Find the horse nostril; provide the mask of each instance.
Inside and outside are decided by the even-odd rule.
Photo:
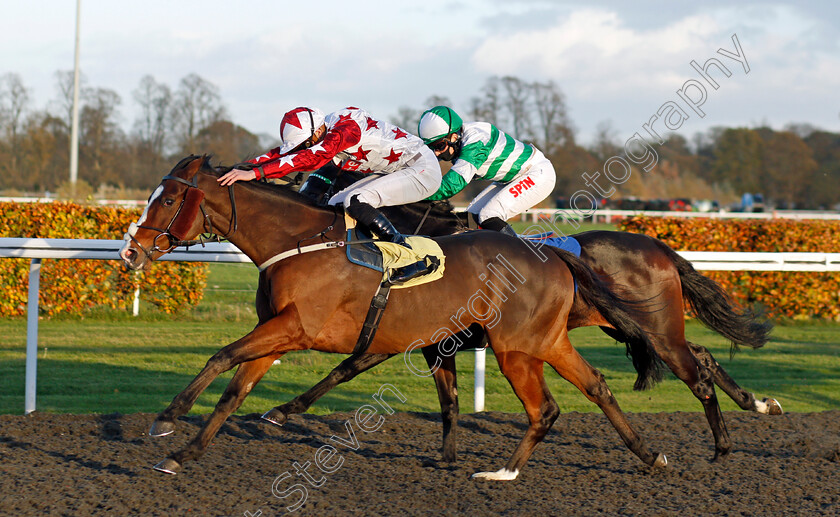
[[[122,258],[126,261],[129,262],[133,262],[137,254],[136,250],[129,248],[121,253]]]

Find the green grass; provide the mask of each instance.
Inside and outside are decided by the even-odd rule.
[[[239,264],[212,264],[203,303],[189,313],[175,317],[155,312],[143,305],[140,317],[105,311],[89,314],[84,318],[46,318],[39,322],[38,377],[38,410],[73,413],[158,412],[193,378],[216,350],[250,331],[256,322],[253,304],[257,275],[255,266]],[[739,384],[760,396],[778,397],[786,411],[819,411],[840,408],[840,324],[815,322],[778,325],[769,344],[758,350],[743,350],[730,360],[728,344],[719,336],[696,323],[688,323],[689,340],[705,345]],[[702,408],[684,384],[670,375],[652,391],[632,392],[635,374],[622,346],[594,328],[573,330],[571,340],[586,359],[602,371],[622,408],[631,412],[698,411]],[[409,400],[399,410],[437,411],[438,405],[432,379],[416,377],[407,368],[402,357],[396,357],[327,394],[311,410],[317,414],[354,410],[368,401],[384,382],[395,385]],[[313,352],[297,352],[286,355],[275,365],[247,398],[239,413],[261,412],[290,399],[311,387],[346,356]],[[0,319],[0,413],[23,412],[26,319]],[[499,370],[491,352],[487,353],[486,410],[519,412],[523,409]],[[562,411],[598,411],[575,388],[546,367],[546,379]],[[461,407],[464,412],[473,411],[473,352],[458,353]],[[233,372],[228,372],[210,386],[194,406],[193,413],[206,413],[212,410]],[[738,409],[725,395],[719,392],[724,411]],[[413,363],[423,365],[422,355],[418,354]]]

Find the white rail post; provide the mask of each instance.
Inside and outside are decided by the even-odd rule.
[[[135,317],[139,315],[139,301],[140,291],[139,287],[135,289],[133,300],[133,308],[132,312]]]
[[[484,411],[485,405],[484,395],[485,393],[485,367],[486,349],[482,348],[475,351],[475,366],[474,371],[475,383],[474,406],[475,412],[479,412]]]
[[[132,312],[135,317],[139,316],[140,300],[140,271],[132,271],[132,277],[136,282],[137,286],[134,292]]]
[[[38,344],[39,286],[41,258],[32,258],[30,266],[27,317],[27,342],[25,372],[25,415],[35,411],[36,407],[37,354]]]

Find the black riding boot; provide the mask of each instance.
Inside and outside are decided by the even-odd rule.
[[[382,213],[375,209],[376,213],[375,217],[366,225],[369,229],[373,233],[382,240],[386,240],[403,246],[411,250],[411,246],[406,242],[405,238]]]
[[[500,218],[496,217],[491,217],[480,224],[481,228],[491,230],[497,231],[501,233],[515,237],[519,237],[518,236],[511,226]]]
[[[399,244],[411,249],[405,242],[405,238],[381,212],[367,203],[358,201],[357,197],[353,196],[345,209],[348,214],[379,238],[385,240]]]
[[[354,195],[346,209],[348,214],[366,227],[380,239],[392,242],[411,249],[405,238],[381,212],[366,203],[359,202]],[[393,270],[390,276],[390,283],[395,284],[402,283],[432,271],[425,261],[418,262]]]

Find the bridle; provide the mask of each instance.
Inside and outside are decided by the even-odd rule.
[[[199,244],[203,246],[205,242],[212,241],[220,242],[227,239],[237,231],[238,225],[236,205],[234,193],[234,183],[228,186],[231,209],[231,217],[229,223],[228,230],[222,235],[214,233],[209,214],[205,211],[204,194],[198,187],[195,177],[190,181],[170,174],[163,177],[160,184],[167,180],[173,180],[188,186],[177,210],[165,229],[158,228],[154,226],[131,224],[127,234],[132,242],[141,250],[148,259],[152,260],[151,254],[155,252],[167,253],[180,246],[188,247]],[[172,229],[185,205],[192,189],[196,189],[200,194],[199,208],[203,216],[204,232],[200,234],[198,239],[192,240],[182,240],[172,233]],[[158,232],[153,241],[151,249],[147,249],[133,236],[137,229],[145,229]],[[165,237],[167,241],[167,247],[162,247],[157,243],[161,237]]]

